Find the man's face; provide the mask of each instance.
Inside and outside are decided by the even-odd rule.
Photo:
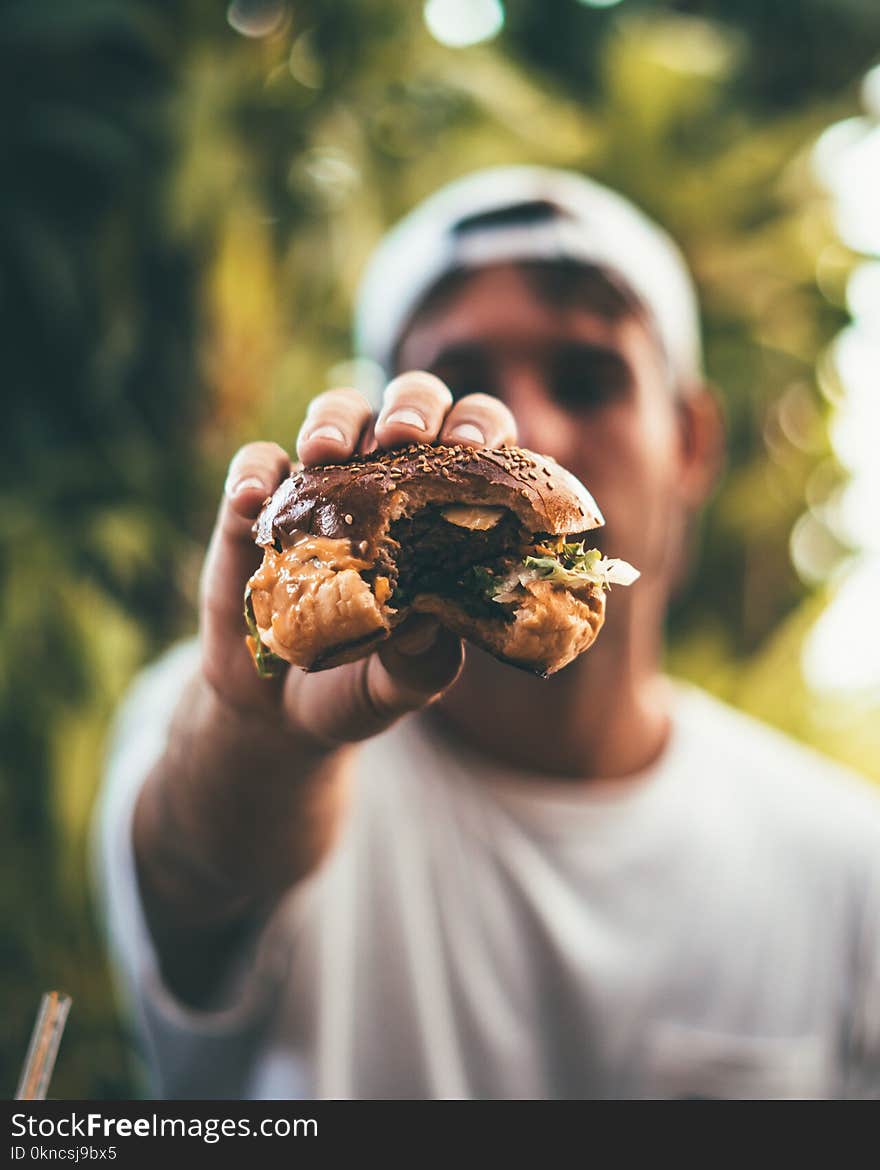
[[[521,445],[552,456],[581,479],[596,498],[607,524],[592,541],[610,556],[622,557],[656,580],[679,558],[686,492],[683,483],[686,444],[681,419],[659,345],[646,322],[634,314],[612,319],[581,303],[563,306],[542,303],[516,266],[499,266],[478,270],[450,300],[428,314],[416,318],[399,348],[399,369],[427,369],[443,379],[456,398],[475,392],[489,393],[507,403],[517,420]]]

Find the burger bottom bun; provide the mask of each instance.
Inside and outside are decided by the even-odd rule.
[[[267,553],[262,567],[250,580],[250,596],[260,640],[276,656],[305,670],[319,669],[363,657],[388,636],[394,612],[380,606],[366,581],[353,569],[335,570],[316,561],[304,566],[295,584],[280,578],[272,569],[273,554]]]
[[[597,586],[576,595],[562,586],[540,580],[527,584],[522,600],[508,607],[514,612],[514,621],[475,618],[450,599],[432,595],[420,595],[413,601],[412,611],[434,614],[442,624],[502,661],[546,677],[565,667],[593,643],[604,621],[605,609],[604,591]]]
[[[346,573],[329,573],[292,612],[273,612],[268,596],[253,592],[253,602],[261,641],[276,655],[308,672],[320,671],[360,659],[370,655],[410,613],[433,614],[445,627],[504,662],[546,677],[565,667],[592,644],[603,624],[605,611],[604,591],[598,586],[575,593],[550,581],[536,580],[526,586],[521,601],[504,605],[514,619],[475,617],[452,599],[430,594],[418,594],[411,605],[399,610],[379,607],[369,589],[347,588]]]

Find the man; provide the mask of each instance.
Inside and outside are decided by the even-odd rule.
[[[370,403],[354,389],[331,390],[312,401],[296,447],[304,463],[338,462],[375,444],[388,448],[414,439],[492,445],[516,442],[553,456],[585,481],[607,516],[601,547],[642,570],[638,584],[610,595],[605,626],[593,649],[550,680],[535,679],[468,648],[426,616],[411,620],[371,659],[310,676],[293,669],[275,683],[257,679],[243,642],[242,587],[259,560],[250,527],[263,499],[289,471],[289,456],[274,443],[249,444],[234,457],[204,569],[199,643],[178,648],[137,681],[117,727],[101,819],[102,876],[117,959],[148,1050],[156,1091],[170,1096],[489,1097],[868,1096],[880,1090],[880,810],[868,786],[660,672],[661,626],[692,518],[713,484],[720,450],[718,416],[701,379],[696,310],[687,273],[670,240],[621,198],[572,174],[511,167],[469,176],[434,196],[385,239],[365,277],[358,309],[359,349],[393,374],[374,422]]]

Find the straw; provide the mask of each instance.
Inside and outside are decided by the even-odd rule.
[[[51,991],[43,995],[16,1093],[15,1100],[44,1100],[53,1071],[61,1038],[72,1001],[70,996],[63,992]]]

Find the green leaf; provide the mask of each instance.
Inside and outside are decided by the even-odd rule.
[[[462,584],[466,589],[491,600],[501,588],[501,579],[485,566],[472,566],[464,575],[462,579]]]
[[[283,660],[262,643],[254,613],[250,585],[245,592],[244,616],[250,633],[249,646],[259,675],[263,678],[270,678],[277,677],[285,664]]]
[[[598,549],[585,550],[583,542],[564,544],[558,558],[553,556],[525,557],[523,563],[526,570],[535,573],[539,578],[556,582],[571,587],[581,584],[586,580],[607,589],[612,584],[631,584],[640,574],[626,562],[616,559],[604,559]]]

